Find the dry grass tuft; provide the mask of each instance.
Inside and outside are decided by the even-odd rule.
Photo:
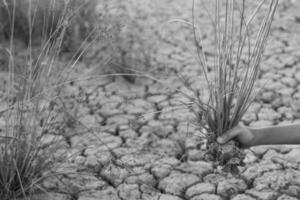
[[[211,158],[217,161],[222,165],[226,164],[231,165],[240,164],[242,159],[243,155],[236,146],[237,144],[231,143],[230,145],[220,146],[216,143],[216,138],[237,125],[253,100],[254,96],[253,91],[255,82],[257,77],[262,56],[269,33],[271,25],[278,2],[278,0],[263,0],[259,2],[255,9],[250,12],[246,8],[246,0],[239,1],[229,0],[223,1],[215,0],[212,7],[214,15],[211,19],[213,27],[213,50],[214,58],[210,58],[206,55],[204,43],[201,38],[201,26],[196,26],[195,17],[195,1],[193,7],[193,22],[189,24],[193,25],[194,35],[194,40],[196,44],[197,54],[197,61],[205,78],[207,92],[209,93],[207,100],[203,99],[200,91],[193,88],[188,84],[184,84],[194,93],[188,97],[192,102],[196,119],[196,124],[206,131],[203,132],[203,137],[208,140],[208,147]],[[258,24],[259,29],[253,31],[252,27],[257,27]],[[263,16],[258,14],[263,13]]]
[[[42,43],[39,43],[38,52],[34,52],[37,44],[33,45],[34,34],[33,34],[35,27],[32,22],[39,13],[43,11],[30,2],[29,0],[25,10],[30,17],[26,18],[28,26],[28,37],[27,46],[21,68],[22,72],[16,72],[16,43],[18,30],[16,30],[18,21],[17,15],[18,4],[13,0],[11,9],[10,18],[9,46],[5,50],[9,57],[5,88],[1,88],[5,94],[5,98],[0,100],[1,106],[5,109],[1,110],[0,155],[0,194],[1,200],[8,200],[20,198],[29,199],[38,190],[44,190],[40,184],[44,179],[55,174],[61,160],[66,158],[65,147],[60,138],[47,135],[48,130],[56,129],[57,124],[52,123],[57,119],[59,115],[56,111],[55,105],[61,95],[64,84],[68,83],[70,76],[74,70],[77,59],[66,66],[59,64],[59,55],[63,47],[63,42],[74,13],[69,9],[72,5],[66,1],[59,9],[61,13],[55,23],[55,27],[44,35],[40,35]],[[84,50],[88,47],[88,42],[82,44]],[[44,1],[52,5],[51,1]],[[48,24],[41,26],[48,27]],[[5,5],[7,9],[9,5]]]

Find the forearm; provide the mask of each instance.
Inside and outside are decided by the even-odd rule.
[[[250,130],[254,135],[255,136],[252,142],[251,141],[251,146],[264,145],[286,144],[300,144],[300,124],[292,124],[294,125],[289,125],[275,126],[258,129],[250,129]]]

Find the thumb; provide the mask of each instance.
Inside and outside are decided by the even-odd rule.
[[[221,136],[218,137],[217,140],[218,143],[222,144],[226,143],[230,140],[238,136],[240,132],[238,127],[236,127],[228,131]]]

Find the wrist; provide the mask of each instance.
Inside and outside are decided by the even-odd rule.
[[[252,136],[252,138],[249,143],[249,147],[254,146],[261,145],[262,143],[263,140],[264,142],[262,129],[260,129],[248,128],[248,129]]]

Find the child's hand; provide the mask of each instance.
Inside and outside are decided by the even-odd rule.
[[[244,147],[250,147],[253,143],[255,136],[251,130],[240,124],[238,125],[227,132],[223,135],[217,138],[217,142],[221,144],[224,144],[231,140],[236,138]]]

